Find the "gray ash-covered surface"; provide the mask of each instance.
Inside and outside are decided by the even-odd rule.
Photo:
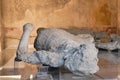
[[[37,36],[35,40],[34,46],[36,50],[37,51],[30,52],[29,53],[27,49],[29,37],[31,32],[32,32],[34,25],[30,23],[28,23],[23,26],[23,33],[20,42],[18,46],[17,53],[17,58],[27,63],[34,64],[43,64],[48,65],[52,67],[58,67],[63,66],[69,70],[73,73],[77,75],[82,76],[96,73],[99,69],[98,64],[97,66],[98,60],[98,56],[97,58],[98,51],[95,46],[94,42],[94,38],[89,34],[81,34],[75,35],[68,32],[64,30],[55,28],[49,28],[41,30],[39,28],[37,31]]]

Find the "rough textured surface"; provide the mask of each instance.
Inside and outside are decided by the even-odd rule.
[[[119,36],[115,34],[111,34],[110,36],[111,38],[111,42],[101,43],[96,43],[96,47],[101,49],[112,50],[117,50],[116,54],[117,52],[117,56],[120,56],[120,36]]]
[[[118,5],[117,3],[118,7],[118,15],[117,13],[118,21],[117,32],[120,36],[120,0],[118,0]]]
[[[1,26],[2,28],[1,21],[1,5],[0,8],[0,53],[2,48],[1,41],[2,41],[1,37],[2,39],[1,35],[1,30],[2,32],[1,28],[2,30]],[[0,1],[0,6],[1,4],[1,0]]]
[[[4,44],[6,48],[7,47],[17,45],[18,45],[18,39],[20,39],[20,36],[22,32],[22,25],[28,22],[34,23],[36,27],[35,29],[39,28],[37,27],[48,28],[57,28],[55,27],[60,28],[85,28],[90,29],[96,31],[112,32],[116,32],[117,28],[116,25],[117,27],[117,1],[119,0],[43,0],[11,0],[13,1],[7,0],[1,0],[2,2],[1,6],[2,6],[2,23],[6,33],[5,34],[5,40],[4,40],[6,44]],[[36,30],[31,33],[31,37],[36,36]],[[13,42],[16,42],[14,45]],[[33,44],[33,39],[32,42]]]
[[[91,0],[93,1],[85,0],[43,0],[36,0],[32,1],[28,0],[15,0],[11,1],[7,0],[3,0],[3,2],[2,6],[4,9],[4,16],[3,14],[6,24],[5,22],[5,27],[11,26],[13,27],[18,27],[18,24],[23,25],[19,23],[26,23],[23,21],[29,21],[33,22],[41,27],[56,27],[57,24],[59,28],[60,27],[68,27],[73,26],[77,27],[81,26],[82,27],[93,26],[97,25],[96,26],[106,25],[108,26],[112,25],[113,26],[117,24],[113,22],[117,21],[116,20],[117,14],[116,16],[117,7],[117,0]],[[9,25],[7,24],[8,22],[9,24]],[[7,4],[9,5],[4,5]],[[12,17],[15,16],[17,17]],[[12,16],[9,16],[10,15]],[[11,22],[11,25],[10,24]]]
[[[115,34],[111,34],[111,42],[105,43],[98,43],[97,42],[96,47],[104,49],[111,50],[120,49],[120,36],[119,36]]]
[[[97,55],[98,51],[95,47],[94,43],[93,42],[94,40],[92,36],[90,35],[85,35],[87,34],[81,35],[76,35],[76,36],[65,31],[60,29],[56,29],[50,28],[52,29],[46,29],[41,31],[37,30],[38,34],[35,40],[35,44],[34,45],[37,51],[31,52],[30,55],[27,51],[28,39],[33,26],[30,24],[25,24],[24,27],[24,29],[22,37],[18,47],[17,54],[17,58],[28,63],[35,64],[40,64],[40,63],[48,65],[54,67],[58,67],[63,66],[65,67],[72,72],[77,75],[83,76],[86,75],[92,74],[98,71],[99,69],[97,65],[98,60]]]
[[[1,52],[2,50],[2,43],[3,45],[2,40],[3,40],[2,36],[2,32],[1,28],[2,30],[1,18],[1,0],[0,1],[0,66],[1,66],[3,62],[2,61],[2,56]]]

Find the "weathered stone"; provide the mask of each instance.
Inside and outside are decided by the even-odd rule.
[[[117,32],[120,36],[120,0],[118,0],[118,4],[117,2],[118,8],[117,17],[118,19],[117,18],[118,22],[117,29]]]
[[[98,31],[103,31],[105,32],[107,28],[111,27],[116,28],[117,24],[117,12],[119,9],[117,10],[117,0],[11,0],[13,1],[5,0],[0,0],[2,1],[1,5],[2,9],[1,8],[2,16],[2,22],[3,26],[1,26],[5,28],[5,39],[12,38],[17,40],[17,39],[21,37],[19,36],[22,31],[22,25],[28,22],[34,23],[36,27],[37,30],[38,27],[47,28],[64,28],[68,29],[73,28],[85,28],[93,30],[97,32]],[[34,34],[36,30],[31,33],[31,35],[37,36]],[[9,45],[6,45],[5,48],[9,47]],[[12,42],[11,41],[7,42],[12,44]],[[6,33],[6,29],[8,30]],[[7,41],[9,40],[4,40]],[[112,28],[111,30],[113,30]]]
[[[112,41],[119,41],[120,43],[120,36],[116,34],[111,34],[110,37]]]
[[[2,27],[1,20],[2,19],[1,16],[2,18],[1,9],[1,5],[0,7],[0,53],[2,50],[2,29],[1,31]],[[1,0],[0,1],[0,6],[1,4]],[[1,56],[0,55],[0,57],[1,57]],[[0,61],[1,61],[1,60],[0,59]]]
[[[120,36],[119,36],[115,34],[111,34],[110,38],[111,36],[111,42],[103,43],[96,43],[96,47],[103,49],[111,50],[120,49]]]
[[[99,68],[98,68],[97,64],[98,60],[97,55],[98,51],[95,47],[94,42],[93,44],[94,39],[93,38],[91,35],[76,35],[76,36],[65,31],[61,29],[57,29],[53,28],[49,29],[45,29],[41,31],[38,31],[37,37],[36,37],[34,45],[37,51],[32,52],[28,52],[27,49],[28,42],[29,36],[33,28],[32,24],[25,24],[24,27],[23,36],[22,34],[21,40],[18,47],[17,53],[17,57],[18,59],[28,63],[35,64],[40,64],[40,63],[48,65],[54,67],[58,67],[63,66],[65,67],[72,72],[77,75],[83,76],[84,75],[94,74],[94,73],[98,71]]]
[[[111,34],[110,36],[111,38],[111,42],[101,43],[96,43],[96,47],[101,49],[112,50],[110,51],[114,50],[118,50],[117,55],[118,56],[120,56],[120,36],[119,36],[115,34]]]

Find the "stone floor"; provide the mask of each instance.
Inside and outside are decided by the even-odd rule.
[[[14,67],[14,60],[16,49],[6,49],[1,53],[0,54],[0,80],[33,80],[33,78],[34,78],[37,71],[38,71],[38,66],[40,65],[33,65],[22,62],[15,62],[15,70]],[[59,69],[61,70],[61,75],[60,73],[61,77],[60,76],[61,80],[120,80],[120,57],[118,57],[111,53],[101,52],[100,51],[98,58],[99,56],[99,61],[98,65],[100,66],[100,70],[97,73],[86,78],[82,77],[83,78],[73,75],[72,73],[68,72],[63,69]],[[30,49],[30,51],[34,50],[35,49]]]

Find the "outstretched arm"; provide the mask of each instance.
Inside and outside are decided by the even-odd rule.
[[[24,25],[23,28],[23,33],[20,41],[18,47],[16,54],[17,54],[17,59],[21,60],[21,56],[25,54],[26,52],[27,54],[28,48],[28,42],[30,34],[31,33],[33,29],[33,25],[30,23],[28,23]]]

